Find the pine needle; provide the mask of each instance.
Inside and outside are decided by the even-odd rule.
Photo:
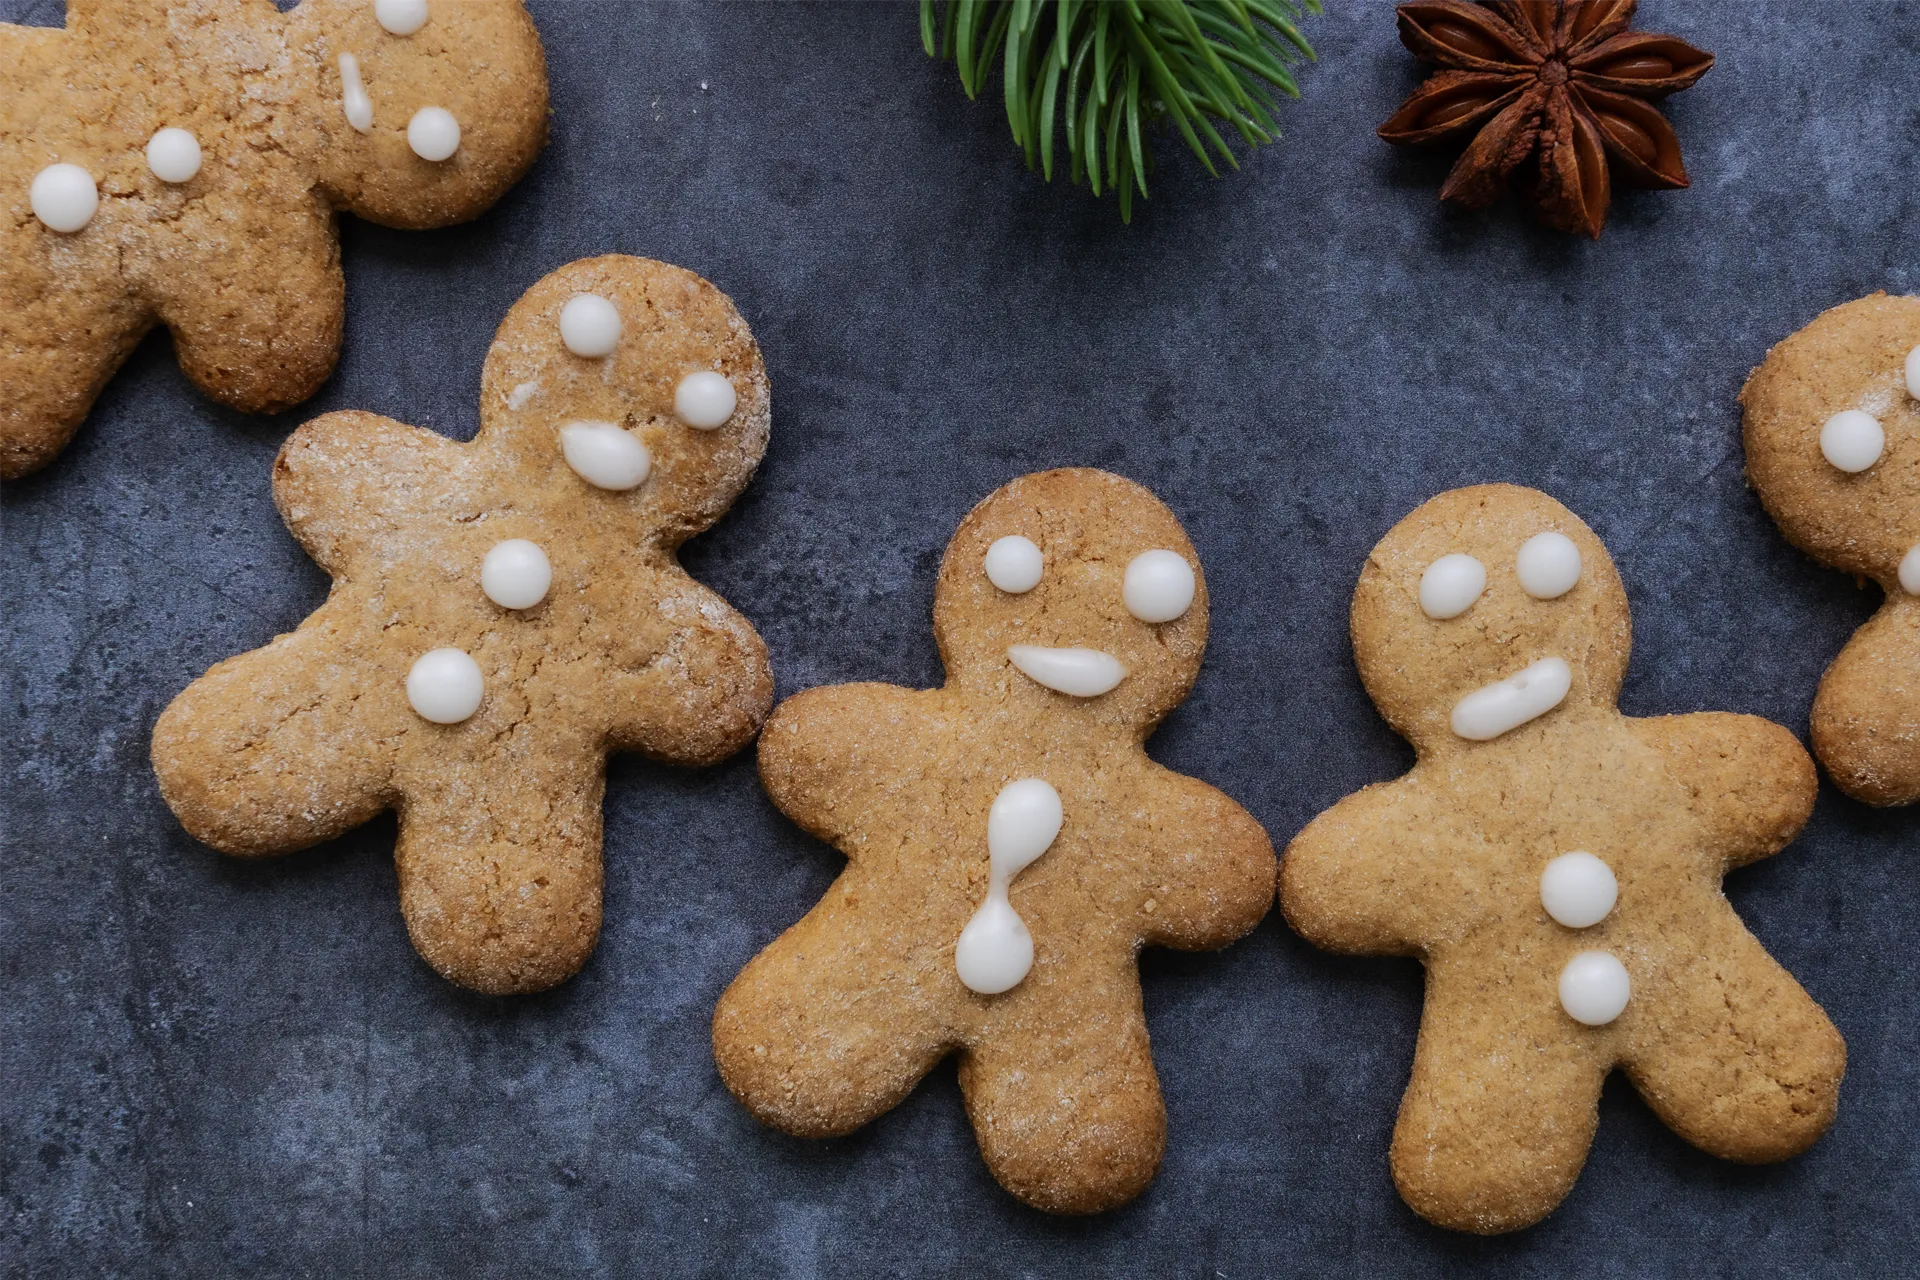
[[[955,62],[964,91],[976,99],[990,80],[993,60],[1001,56],[1004,100],[1009,127],[1028,165],[1053,180],[1057,136],[1065,146],[1069,181],[1087,184],[1095,195],[1116,191],[1122,220],[1130,220],[1133,194],[1147,197],[1147,175],[1155,163],[1150,126],[1169,121],[1208,172],[1218,176],[1219,164],[1238,169],[1238,160],[1214,122],[1223,122],[1250,148],[1272,142],[1280,136],[1274,113],[1277,96],[1299,97],[1291,67],[1315,55],[1295,23],[1307,13],[1320,12],[1321,0],[944,0],[921,0],[920,27],[927,55]]]

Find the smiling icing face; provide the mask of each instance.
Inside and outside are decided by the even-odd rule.
[[[1172,513],[1144,488],[1108,473],[1076,469],[1041,473],[1016,480],[982,502],[968,517],[949,546],[936,595],[936,628],[949,671],[957,682],[1001,685],[1020,698],[1042,699],[1116,721],[1152,724],[1183,696],[1197,674],[1206,633],[1206,598],[1197,557]]]
[[[1356,657],[1369,692],[1392,724],[1423,748],[1495,740],[1566,707],[1611,701],[1624,671],[1629,640],[1625,597],[1610,558],[1596,537],[1567,508],[1540,492],[1501,484],[1442,493],[1410,514],[1374,548],[1356,591],[1352,620]]]

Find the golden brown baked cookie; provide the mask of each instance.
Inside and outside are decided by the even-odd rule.
[[[949,680],[931,691],[868,683],[810,690],[782,703],[761,739],[761,777],[777,805],[804,828],[841,849],[850,862],[822,902],[749,964],[720,999],[714,1022],[715,1054],[724,1083],[765,1123],[801,1137],[845,1134],[896,1105],[943,1056],[960,1052],[959,1082],[987,1164],[1004,1186],[1028,1203],[1053,1212],[1095,1212],[1130,1200],[1152,1179],[1164,1147],[1165,1115],[1148,1045],[1136,960],[1141,945],[1215,949],[1250,931],[1271,906],[1273,853],[1263,829],[1226,795],[1150,761],[1143,741],[1188,692],[1200,669],[1208,611],[1196,555],[1173,514],[1144,488],[1103,471],[1074,469],[1023,476],[991,495],[967,516],[949,546],[935,593],[934,626]]]
[[[293,534],[335,581],[327,601],[294,632],[215,667],[172,702],[155,727],[152,756],[164,797],[190,833],[228,854],[281,854],[334,837],[388,807],[399,811],[397,862],[402,910],[419,953],[450,980],[487,993],[539,991],[575,973],[593,948],[601,915],[601,805],[607,752],[631,749],[671,763],[712,764],[747,743],[765,718],[773,691],[765,647],[748,622],[678,567],[674,548],[719,517],[747,483],[768,442],[770,390],[756,342],[726,296],[696,275],[658,262],[615,256],[576,261],[541,280],[510,310],[484,363],[480,433],[467,445],[364,412],[329,413],[294,432],[274,464],[274,500]]]
[[[1790,542],[1823,563],[1880,584],[1886,601],[1834,660],[1819,686],[1811,721],[1813,749],[1842,790],[1873,805],[1901,805],[1920,800],[1920,298],[1874,294],[1828,311],[1772,349],[1741,392],[1748,479]]]
[[[519,0],[307,0],[283,16],[269,0],[68,0],[65,30],[0,24],[0,402],[0,477],[15,478],[46,465],[69,441],[106,381],[154,324],[170,327],[181,367],[208,395],[244,411],[276,411],[306,399],[331,372],[338,352],[345,304],[334,211],[405,229],[444,226],[478,216],[526,172],[546,139],[547,89],[543,49]]]
[[[1778,852],[1809,817],[1816,785],[1811,762],[1787,730],[1753,717],[1720,713],[1629,719],[1615,705],[1631,646],[1627,598],[1603,544],[1564,506],[1536,490],[1491,484],[1443,493],[1406,516],[1372,551],[1355,592],[1351,625],[1359,674],[1382,715],[1417,751],[1413,771],[1350,796],[1312,822],[1287,849],[1281,873],[1281,907],[1292,926],[1319,946],[1346,953],[1416,955],[1427,967],[1425,1011],[1389,1161],[1400,1193],[1420,1215],[1445,1227],[1490,1234],[1531,1225],[1552,1211],[1570,1190],[1591,1145],[1603,1077],[1622,1066],[1656,1114],[1691,1143],[1728,1160],[1773,1161],[1802,1152],[1830,1126],[1844,1064],[1844,1042],[1822,1011],[1746,929],[1720,891],[1726,870]]]

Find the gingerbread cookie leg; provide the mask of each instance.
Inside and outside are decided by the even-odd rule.
[[[1397,1188],[1413,1210],[1440,1226],[1487,1235],[1513,1230],[1541,1219],[1563,1200],[1579,1175],[1597,1126],[1597,1104],[1607,1066],[1569,1038],[1549,981],[1537,982],[1539,998],[1523,1004],[1491,1005],[1474,961],[1464,958],[1451,964],[1429,966],[1425,1005],[1410,1083],[1404,1095],[1392,1140],[1390,1165]]]
[[[42,467],[67,446],[103,387],[155,323],[150,311],[113,281],[100,280],[95,272],[76,271],[56,289],[17,278],[37,269],[18,254],[20,261],[8,261],[0,306],[0,446],[0,479],[16,479]],[[14,258],[16,233],[0,233],[0,256]],[[7,295],[33,299],[8,306],[2,301]]]
[[[1811,735],[1815,750],[1844,791],[1875,805],[1904,805],[1920,800],[1920,594],[1890,593],[1886,604],[1857,632],[1832,663],[1821,682],[1812,710]]]

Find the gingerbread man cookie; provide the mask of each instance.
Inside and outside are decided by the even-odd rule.
[[[1350,796],[1309,824],[1285,853],[1280,902],[1291,925],[1318,946],[1346,953],[1416,955],[1427,967],[1425,1010],[1389,1161],[1399,1192],[1421,1216],[1448,1228],[1492,1234],[1536,1223],[1568,1194],[1587,1156],[1604,1076],[1621,1066],[1656,1113],[1691,1144],[1732,1161],[1774,1161],[1802,1152],[1830,1126],[1844,1064],[1844,1043],[1823,1012],[1747,930],[1720,891],[1725,871],[1778,852],[1808,819],[1816,789],[1813,765],[1788,731],[1752,716],[1712,713],[1629,719],[1615,705],[1631,646],[1626,594],[1603,545],[1572,512],[1537,490],[1490,484],[1441,494],[1402,520],[1372,551],[1354,595],[1351,630],[1360,677],[1385,719],[1416,748],[1412,772]]]
[[[1774,348],[1741,392],[1748,479],[1790,542],[1823,563],[1880,584],[1886,601],[1834,660],[1818,688],[1810,733],[1815,752],[1843,791],[1873,805],[1904,805],[1920,800],[1920,298],[1875,294],[1830,310]]]
[[[724,1083],[766,1124],[803,1137],[843,1135],[893,1107],[949,1052],[960,1053],[959,1081],[987,1164],[1004,1186],[1031,1205],[1057,1212],[1095,1212],[1132,1199],[1154,1175],[1164,1144],[1166,1119],[1149,1048],[1136,960],[1141,945],[1215,949],[1250,931],[1270,907],[1275,870],[1271,845],[1259,824],[1220,791],[1150,761],[1142,744],[1198,677],[1208,622],[1197,556],[1171,512],[1140,485],[1097,470],[1057,470],[1016,479],[973,509],[950,543],[937,584],[934,624],[949,680],[933,691],[865,683],[806,691],[779,707],[760,742],[761,776],[776,804],[803,827],[842,850],[850,863],[819,905],[750,963],[719,1001],[713,1043]]]
[[[547,88],[542,46],[519,0],[308,0],[284,15],[268,0],[68,0],[66,29],[0,25],[0,342],[0,477],[15,478],[44,466],[66,445],[110,375],[156,323],[171,329],[182,370],[210,396],[244,411],[277,411],[307,398],[331,372],[339,350],[345,299],[335,221],[337,208],[398,228],[439,227],[477,217],[528,169],[546,138]]]
[[[173,701],[156,726],[152,752],[163,796],[192,835],[232,855],[280,854],[332,838],[389,807],[399,810],[397,863],[402,909],[417,950],[448,979],[490,994],[543,990],[576,972],[593,948],[601,914],[601,805],[607,752],[631,749],[671,763],[712,764],[750,741],[771,706],[772,678],[763,644],[747,621],[677,566],[674,548],[719,517],[747,483],[768,442],[770,390],[756,343],[726,296],[692,273],[645,259],[606,257],[573,262],[540,281],[510,310],[484,363],[480,433],[466,445],[365,412],[331,413],[298,429],[282,448],[272,477],[276,504],[293,534],[335,581],[327,601],[294,632],[216,666]]]

